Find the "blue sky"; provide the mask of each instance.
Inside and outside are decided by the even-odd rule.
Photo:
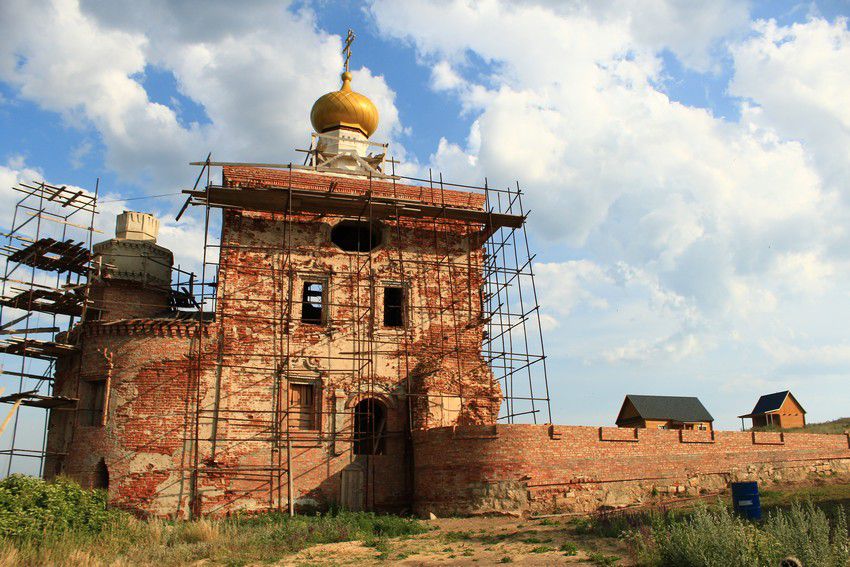
[[[420,173],[431,167],[460,182],[521,182],[529,195],[531,237],[536,252],[556,421],[568,423],[610,424],[625,393],[700,395],[721,427],[734,427],[760,394],[792,388],[814,421],[847,415],[850,404],[850,341],[843,322],[850,316],[850,296],[844,284],[850,274],[850,187],[850,42],[848,2],[626,2],[403,2],[249,2],[237,12],[226,2],[12,1],[0,7],[0,176],[4,186],[37,174],[51,181],[90,187],[99,176],[110,204],[102,222],[106,228],[126,199],[177,192],[195,179],[188,162],[211,153],[218,159],[283,162],[299,158],[294,149],[308,145],[311,101],[339,84],[341,37],[350,26],[357,34],[352,61],[355,88],[375,99],[383,117],[376,138],[388,141],[407,172]],[[175,195],[130,201],[126,206],[163,216],[163,239],[184,265],[199,261],[199,218],[171,221],[182,199]]]

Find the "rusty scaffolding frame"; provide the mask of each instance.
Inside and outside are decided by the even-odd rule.
[[[37,474],[42,475],[46,453],[48,411],[44,411],[40,446],[28,445],[20,436],[21,406],[38,410],[77,410],[78,398],[53,395],[53,376],[56,360],[77,350],[77,345],[69,341],[67,331],[84,318],[90,305],[88,283],[93,268],[91,251],[97,207],[99,178],[93,192],[49,184],[43,181],[19,183],[11,189],[22,194],[15,207],[9,230],[2,235],[7,241],[0,251],[6,258],[3,275],[0,279],[0,350],[4,364],[0,368],[3,380],[0,387],[11,388],[0,399],[0,403],[12,405],[3,424],[11,423],[11,428],[4,436],[0,455],[7,457],[0,475],[10,475],[21,458],[25,460],[24,470],[34,471],[25,464],[37,460]]]
[[[444,356],[455,356],[459,372],[462,352],[458,330],[465,316],[477,311],[454,300],[455,281],[472,269],[481,270],[481,308],[485,330],[481,343],[481,358],[503,394],[497,421],[551,423],[551,408],[537,292],[525,222],[528,212],[523,207],[521,186],[498,188],[449,183],[429,172],[429,179],[406,177],[392,173],[380,176],[362,176],[370,187],[362,194],[310,191],[292,187],[292,171],[311,169],[308,165],[214,162],[209,154],[205,161],[192,163],[201,169],[177,220],[192,205],[202,208],[204,217],[204,249],[199,290],[197,331],[189,352],[196,372],[194,417],[185,434],[191,454],[183,469],[190,472],[189,512],[199,516],[198,480],[205,474],[222,474],[223,470],[201,462],[202,454],[214,463],[219,444],[247,440],[220,436],[221,423],[256,424],[257,409],[224,411],[220,406],[222,371],[240,353],[226,352],[223,339],[206,351],[203,340],[208,313],[215,313],[217,326],[271,324],[276,348],[257,367],[235,364],[241,372],[275,373],[270,389],[271,407],[251,439],[270,443],[269,466],[234,467],[227,473],[268,486],[269,507],[294,512],[292,465],[298,449],[321,446],[322,441],[354,440],[355,431],[306,431],[293,427],[289,384],[298,378],[298,369],[292,368],[291,329],[300,322],[293,317],[293,307],[299,300],[292,283],[297,269],[292,263],[292,253],[305,252],[292,242],[293,225],[305,213],[374,223],[378,219],[401,234],[404,218],[431,224],[435,258],[410,257],[399,245],[393,252],[403,290],[408,289],[406,265],[415,265],[420,274],[427,272],[448,295],[439,294],[435,304],[405,305],[406,317],[448,322],[456,336],[447,338]],[[326,288],[323,302],[330,313],[346,312],[352,351],[324,356],[325,372],[333,365],[348,364],[343,373],[354,378],[359,394],[369,395],[375,391],[375,360],[379,354],[400,353],[398,383],[406,383],[408,419],[406,431],[387,431],[384,424],[371,424],[373,436],[411,435],[412,411],[409,351],[412,338],[412,324],[391,333],[378,332],[375,314],[375,282],[371,235],[367,252],[352,254],[347,274],[335,274],[335,281],[344,283],[350,302],[338,302]],[[252,252],[277,253],[281,259],[279,265],[234,264],[220,265],[223,253],[237,247],[211,235],[213,209],[267,212],[285,225],[283,240]],[[289,171],[288,186],[257,189],[224,187],[211,181],[211,168],[224,166],[258,167]],[[219,269],[262,275],[274,281],[273,297],[259,297],[222,289],[228,284],[219,279]],[[483,259],[478,266],[471,261],[474,245],[463,258],[452,258],[448,251],[458,226],[482,232]],[[396,183],[423,187],[440,196],[440,204],[426,204],[397,196]],[[448,190],[474,193],[484,199],[482,211],[448,205],[444,196]],[[216,377],[213,407],[202,407],[201,380],[205,365],[212,363]],[[372,181],[392,182],[393,197],[374,195]],[[272,303],[272,320],[263,319],[247,306]],[[332,409],[319,402],[318,419],[333,419]],[[366,493],[366,507],[370,507],[370,494]]]

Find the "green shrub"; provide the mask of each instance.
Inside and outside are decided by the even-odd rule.
[[[625,535],[637,564],[647,566],[707,567],[746,567],[777,564],[783,556],[795,556],[807,567],[846,567],[850,558],[850,541],[847,534],[847,524],[843,509],[838,507],[832,523],[824,511],[810,503],[793,504],[790,509],[771,512],[762,524],[753,523],[736,516],[726,507],[698,508],[690,516],[682,518],[667,517],[663,520],[656,520],[651,527],[645,526],[630,531]]]
[[[654,534],[653,526],[642,526],[625,533],[623,536],[637,565],[642,566],[655,566],[660,564],[660,552]]]
[[[832,527],[825,512],[809,501],[804,504],[794,503],[787,512],[779,511],[770,513],[764,525],[765,532],[771,535],[780,545],[783,555],[791,555],[796,557],[807,567],[845,567],[850,561],[850,539],[847,534],[847,523],[843,508],[837,507],[835,521]]]
[[[556,550],[553,547],[549,546],[537,546],[537,547],[532,548],[531,553],[546,553],[551,552]]]
[[[107,496],[104,491],[96,490],[92,491],[83,489],[77,484],[67,479],[62,478],[49,482],[33,477],[15,474],[0,481],[0,536],[8,538],[23,539],[40,537],[48,533],[68,531],[92,533],[98,533],[111,522],[116,521],[123,513],[107,509]]]
[[[661,565],[675,565],[683,567],[747,567],[776,564],[779,557],[779,550],[774,540],[762,532],[754,525],[744,521],[723,507],[711,510],[700,506],[689,518],[668,523],[663,527],[655,527],[654,532]]]
[[[574,543],[570,542],[565,542],[560,546],[559,551],[563,552],[565,556],[573,556],[577,555],[578,551],[577,547]]]

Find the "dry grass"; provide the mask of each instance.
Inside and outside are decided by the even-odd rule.
[[[120,516],[98,533],[71,531],[47,532],[41,537],[0,537],[0,567],[44,565],[77,567],[84,566],[123,567],[133,565],[185,565],[199,562],[215,565],[241,565],[279,561],[303,549],[327,543],[353,540],[370,541],[375,550],[388,551],[390,538],[415,534],[427,530],[423,523],[406,518],[359,513],[340,513],[332,515],[289,518],[279,514],[186,522],[172,522],[160,520],[141,521],[129,516]]]
[[[37,537],[0,538],[0,567],[47,565],[128,567],[132,565],[254,565],[268,563],[283,565],[412,565],[435,564],[474,566],[509,562],[521,565],[555,565],[586,566],[599,565],[634,566],[638,557],[631,557],[627,541],[621,535],[624,531],[639,529],[651,530],[651,515],[637,516],[624,512],[582,521],[559,518],[531,519],[503,518],[449,518],[423,522],[397,517],[355,513],[291,518],[276,514],[193,522],[143,521],[124,515],[117,515],[99,531],[69,531],[41,534]],[[850,485],[787,487],[762,494],[765,506],[783,508],[796,499],[802,498],[824,503],[846,502],[850,495]],[[688,510],[676,512],[686,516]]]
[[[20,560],[20,554],[15,546],[9,546],[4,548],[0,549],[0,567],[11,567],[19,564]]]
[[[850,430],[850,417],[846,417],[831,421],[819,423],[811,423],[802,428],[787,428],[783,429],[776,426],[769,426],[752,428],[758,431],[781,431],[799,433],[842,434]]]
[[[221,524],[216,521],[203,519],[196,522],[189,522],[179,525],[177,532],[180,541],[191,544],[198,543],[210,543],[218,540],[221,533]]]

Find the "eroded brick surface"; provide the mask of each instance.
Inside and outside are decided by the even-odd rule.
[[[693,432],[642,429],[636,430],[620,428],[606,428],[558,425],[554,437],[549,425],[510,425],[437,428],[413,433],[416,459],[415,509],[424,513],[448,514],[581,512],[715,492],[727,488],[731,481],[754,480],[767,484],[817,478],[825,481],[844,482],[850,481],[850,446],[847,435],[793,434],[766,436],[743,432]]]
[[[82,424],[77,415],[54,413],[51,419],[50,447],[66,456],[52,459],[47,474],[62,471],[89,485],[97,485],[100,459],[108,468],[110,497],[115,504],[146,513],[185,515],[191,510],[219,514],[241,509],[256,510],[287,506],[287,439],[291,441],[293,493],[299,505],[324,507],[340,501],[345,474],[360,486],[360,506],[401,511],[412,502],[410,429],[494,422],[502,396],[480,354],[483,329],[481,301],[483,251],[480,227],[456,221],[406,219],[375,224],[383,242],[369,254],[345,252],[330,241],[331,228],[342,218],[325,215],[288,215],[231,210],[224,212],[215,323],[205,324],[201,339],[197,322],[159,320],[165,301],[146,289],[134,296],[131,284],[112,282],[97,287],[93,295],[104,316],[81,329],[82,357],[62,362],[57,372],[57,392],[77,396],[88,380],[109,378],[109,400],[105,426]],[[243,168],[225,168],[225,185],[247,187],[289,186],[314,190],[392,195],[419,202],[482,208],[482,195],[330,176]],[[365,398],[379,400],[386,417],[384,455],[353,455],[354,407]],[[317,410],[312,428],[299,428],[287,418],[287,381],[314,385]],[[303,285],[316,280],[326,285],[325,324],[314,325],[301,322]],[[404,288],[406,324],[400,328],[383,326],[383,289],[390,285]]]
[[[55,393],[81,399],[78,411],[54,410],[50,417],[46,477],[63,472],[91,487],[108,482],[111,503],[144,514],[185,517],[191,512],[220,515],[239,510],[286,508],[291,477],[294,501],[302,509],[342,504],[392,511],[411,508],[439,513],[464,513],[590,510],[603,506],[619,506],[658,497],[717,490],[733,479],[755,478],[766,482],[807,477],[846,478],[850,475],[850,445],[846,436],[687,432],[558,426],[493,425],[503,396],[481,356],[483,263],[481,227],[455,221],[409,219],[379,223],[382,244],[368,254],[341,251],[330,239],[332,227],[342,219],[327,215],[293,215],[227,210],[223,216],[215,321],[202,323],[168,317],[165,293],[114,279],[95,285],[91,297],[103,316],[74,330],[81,346],[80,353],[57,362]],[[234,167],[224,169],[224,184],[233,187],[283,187],[400,197],[411,201],[481,209],[482,195],[335,176]],[[386,435],[383,455],[353,455],[354,408],[368,398],[382,406]],[[303,285],[313,280],[325,285],[324,318],[320,326],[301,322]],[[405,327],[385,327],[382,317],[384,287],[405,288]],[[287,413],[292,384],[310,385],[315,398],[312,419]],[[96,391],[106,391],[99,413],[91,409]]]

